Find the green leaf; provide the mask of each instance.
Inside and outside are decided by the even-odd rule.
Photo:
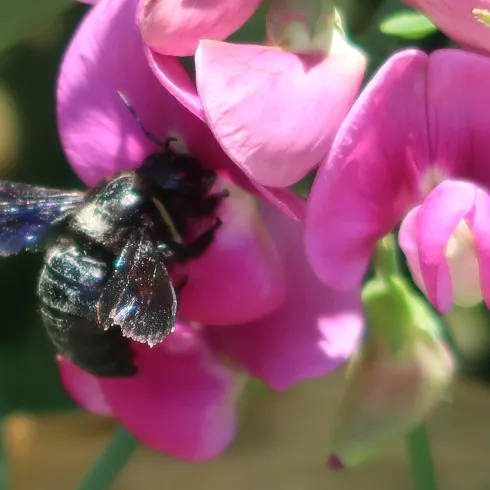
[[[399,11],[390,15],[381,21],[379,27],[381,31],[385,34],[391,35],[407,39],[421,39],[437,31],[437,27],[426,17],[419,12],[411,11]]]

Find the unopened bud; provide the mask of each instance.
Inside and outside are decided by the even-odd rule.
[[[378,279],[367,285],[364,297],[369,326],[366,337],[359,351],[349,367],[346,390],[332,435],[332,453],[328,464],[334,469],[356,465],[367,459],[392,438],[402,435],[423,421],[446,395],[455,371],[455,360],[441,337],[439,320],[425,302],[418,297],[398,278],[393,278],[387,283]]]
[[[270,5],[267,15],[267,38],[270,45],[277,46],[289,51],[301,54],[319,54],[325,57],[330,51],[335,29],[340,27],[338,15],[334,9],[332,0],[270,0]]]

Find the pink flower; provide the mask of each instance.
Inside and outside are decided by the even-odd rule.
[[[421,11],[433,21],[447,35],[462,45],[480,51],[490,52],[490,0],[404,0],[406,4]]]
[[[441,314],[447,312],[453,302],[467,304],[482,298],[489,302],[488,254],[490,234],[486,232],[490,218],[487,190],[490,184],[490,168],[488,164],[490,115],[485,109],[490,101],[490,58],[457,50],[441,50],[429,55],[410,49],[395,55],[382,67],[355,104],[336,137],[329,157],[318,172],[308,203],[306,223],[306,243],[308,256],[317,274],[325,284],[343,290],[359,286],[367,269],[374,248],[378,240],[392,231],[401,221],[400,241],[416,279]]]
[[[193,460],[207,459],[220,453],[232,439],[235,431],[235,405],[243,383],[242,369],[260,377],[275,389],[285,389],[302,379],[327,374],[344,361],[355,348],[362,330],[362,317],[358,294],[334,292],[320,284],[308,267],[302,246],[302,224],[290,216],[301,216],[303,201],[286,189],[268,189],[250,180],[223,152],[205,123],[188,109],[197,98],[186,90],[185,73],[174,58],[165,58],[165,64],[172,76],[185,83],[173,85],[171,93],[162,87],[149,68],[138,28],[134,21],[137,4],[131,0],[101,0],[89,13],[75,35],[62,64],[58,88],[58,115],[60,136],[68,159],[79,176],[90,185],[123,169],[136,168],[155,147],[143,134],[117,95],[118,89],[125,93],[147,128],[161,139],[176,135],[180,146],[218,173],[221,185],[231,192],[218,211],[223,223],[211,245],[201,258],[187,264],[188,283],[182,292],[177,330],[162,343],[152,349],[133,342],[138,370],[136,377],[118,380],[98,378],[83,372],[65,359],[59,361],[64,385],[75,400],[89,410],[114,416],[147,444],[172,456]]]
[[[335,32],[328,55],[300,55],[275,47],[201,40],[195,53],[196,87],[183,72],[176,69],[172,58],[159,54],[149,47],[147,53],[150,66],[161,83],[198,117],[207,123],[226,154],[253,180],[267,187],[286,187],[295,183],[316,167],[328,152],[335,134],[358,93],[365,69],[365,57],[346,42],[340,33]],[[121,0],[134,4],[137,0]]]

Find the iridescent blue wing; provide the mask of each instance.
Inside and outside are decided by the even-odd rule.
[[[119,326],[124,336],[152,346],[162,341],[174,328],[177,305],[176,293],[172,285],[162,255],[145,226],[134,234],[127,242],[121,254],[116,261],[114,271],[105,286],[98,304],[98,311],[99,321],[103,328],[107,329],[113,326]]]
[[[8,256],[17,254],[23,250],[35,250],[39,248],[49,231],[59,224],[73,209],[84,201],[84,192],[78,191],[64,191],[5,181],[0,181],[0,256]]]

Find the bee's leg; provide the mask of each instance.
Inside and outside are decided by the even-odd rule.
[[[215,224],[204,232],[191,242],[186,244],[177,244],[179,243],[172,244],[173,256],[174,260],[182,262],[188,260],[198,258],[208,247],[213,241],[216,230],[221,226],[222,222],[219,218],[216,218]]]
[[[188,277],[186,276],[180,280],[178,284],[174,287],[176,295],[179,296],[179,295],[188,282]]]

